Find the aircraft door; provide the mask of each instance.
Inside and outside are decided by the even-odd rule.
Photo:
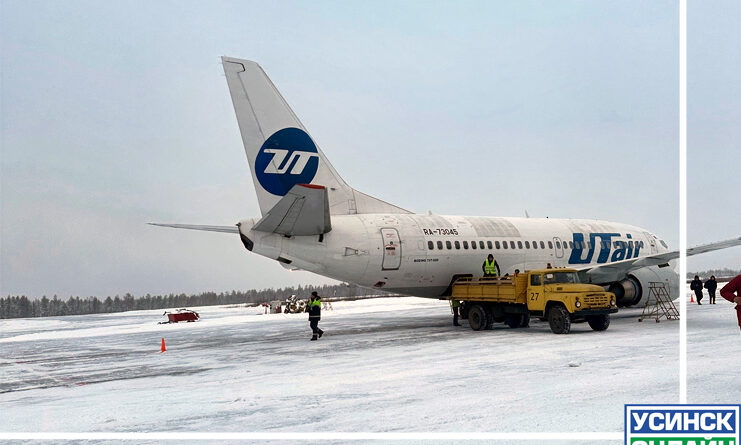
[[[398,270],[401,263],[401,245],[399,235],[397,230],[392,228],[382,228],[381,232],[383,244],[383,251],[382,270]]]
[[[563,249],[564,247],[562,243],[564,242],[558,237],[554,237],[553,240],[554,246],[554,250],[556,258],[563,258],[564,254],[564,250]]]
[[[647,232],[644,232],[649,244],[650,252],[652,254],[657,253],[658,251],[656,243],[656,237],[651,234]]]

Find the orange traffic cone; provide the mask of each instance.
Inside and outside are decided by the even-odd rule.
[[[164,338],[162,338],[161,343],[161,353],[167,352],[166,351],[165,341]]]
[[[691,301],[689,302],[694,303],[695,302],[694,299],[693,295],[691,293]]]

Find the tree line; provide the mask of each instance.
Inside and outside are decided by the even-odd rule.
[[[64,301],[55,294],[51,299],[46,296],[36,299],[25,296],[8,296],[0,299],[0,319],[76,315],[122,312],[135,310],[168,309],[187,307],[235,304],[256,304],[277,300],[284,300],[294,294],[302,298],[307,298],[313,290],[326,299],[341,298],[351,298],[373,294],[378,294],[383,292],[362,288],[356,285],[340,284],[339,285],[303,286],[256,290],[223,292],[207,292],[189,295],[183,294],[152,295],[148,294],[137,298],[131,294],[108,296],[103,299],[93,296],[84,298],[73,296]]]
[[[718,277],[734,277],[737,275],[741,274],[741,270],[736,270],[728,268],[721,269],[712,269],[704,271],[698,272],[687,272],[687,279],[693,279],[695,275],[706,279],[713,275],[717,278]]]

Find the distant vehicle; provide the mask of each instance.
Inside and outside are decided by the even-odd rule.
[[[459,277],[480,275],[483,259],[492,252],[500,268],[500,274],[540,268],[550,263],[555,267],[571,267],[577,270],[582,282],[598,284],[616,295],[618,307],[637,305],[647,293],[650,281],[667,284],[673,298],[678,297],[678,276],[668,262],[679,257],[679,250],[671,250],[665,241],[650,231],[633,225],[589,219],[529,218],[416,214],[356,190],[343,180],[260,66],[254,61],[223,57],[222,62],[257,195],[261,216],[242,220],[234,226],[154,224],[169,227],[237,234],[247,250],[274,260],[289,270],[305,270],[338,280],[406,295],[430,298],[450,297],[452,285]],[[378,181],[404,183],[404,173],[392,156],[377,167]],[[687,249],[690,255],[741,245],[740,237]],[[470,160],[472,164],[487,163],[496,181],[496,168],[511,168],[484,152],[482,158]],[[579,200],[578,180],[572,190],[563,190],[553,195],[555,200]],[[575,171],[565,172],[554,171],[554,176],[578,176],[579,159],[574,158]],[[492,199],[495,182],[488,189],[474,191],[483,199]],[[368,162],[375,154],[355,153],[358,162],[369,168]],[[456,172],[449,175],[431,175],[429,181],[450,181]],[[548,178],[532,178],[542,184],[545,193],[556,193],[548,188]],[[456,156],[455,146],[448,153],[428,154],[433,157]],[[630,181],[646,181],[649,188],[651,179],[627,176]],[[417,189],[420,194],[428,193],[428,187],[421,183]],[[501,160],[514,156],[511,152],[501,154]],[[609,188],[606,182],[592,187]],[[527,168],[523,162],[521,171],[527,175]],[[606,180],[611,178],[607,163]],[[525,153],[514,153],[524,160]]]
[[[453,285],[451,299],[463,301],[461,318],[468,319],[472,330],[491,329],[493,322],[505,322],[510,328],[527,327],[531,316],[547,319],[553,333],[566,334],[570,332],[572,322],[586,321],[594,331],[605,331],[610,323],[609,313],[618,312],[615,295],[599,286],[581,283],[576,269],[561,268],[527,271],[516,276],[506,277],[460,278]]]
[[[165,324],[183,322],[194,322],[200,319],[198,312],[183,308],[173,312],[169,312],[167,311],[162,314],[168,316],[168,321],[164,322],[160,322],[159,324]]]
[[[291,297],[285,300],[284,305],[284,313],[301,313],[306,312],[306,301],[300,298],[295,295],[291,295]]]

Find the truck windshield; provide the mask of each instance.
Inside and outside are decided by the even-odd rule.
[[[544,282],[545,284],[568,283],[579,283],[578,275],[574,272],[555,272],[551,273],[546,273]]]

